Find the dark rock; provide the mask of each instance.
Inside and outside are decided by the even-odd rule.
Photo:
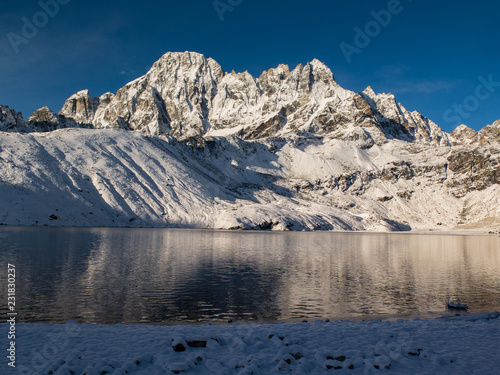
[[[177,343],[177,344],[173,346],[173,350],[177,352],[181,352],[186,351],[186,347],[181,343]]]
[[[393,196],[382,196],[384,197],[380,197],[376,199],[381,202],[385,202],[389,201],[393,199]]]
[[[303,357],[303,354],[299,352],[295,352],[297,353],[291,353],[292,356],[297,360]]]
[[[206,347],[207,343],[207,341],[205,340],[195,340],[191,341],[187,341],[188,346],[191,347]]]

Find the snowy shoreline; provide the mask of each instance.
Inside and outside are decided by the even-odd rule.
[[[279,230],[251,229],[237,229],[219,228],[199,227],[159,226],[146,226],[142,227],[120,226],[75,226],[53,225],[42,226],[32,225],[10,225],[0,224],[0,230],[15,229],[15,230],[30,229],[54,229],[69,230],[102,229],[111,230],[115,229],[148,230],[173,230],[188,231],[192,230],[201,231],[231,232],[256,233],[274,233],[287,232]],[[496,232],[492,231],[488,228],[464,229],[455,229],[445,228],[441,229],[429,228],[417,228],[406,231],[359,230],[323,230],[319,229],[315,230],[288,230],[288,232],[303,233],[337,233],[342,234],[346,233],[351,234],[397,234],[406,235],[442,235],[477,236],[500,236],[500,232]]]
[[[16,369],[4,365],[8,374],[149,374],[274,374],[284,372],[308,374],[373,374],[380,373],[403,374],[491,374],[498,370],[500,326],[499,312],[436,319],[384,321],[318,321],[310,323],[245,324],[219,325],[99,325],[70,323],[60,324],[18,323],[16,339]],[[7,324],[2,323],[3,330],[8,329]]]

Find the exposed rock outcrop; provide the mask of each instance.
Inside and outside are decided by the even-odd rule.
[[[9,106],[0,105],[0,131],[16,131],[21,132],[26,131],[26,126],[22,114],[8,107]]]
[[[91,127],[99,104],[99,98],[92,98],[90,95],[88,90],[82,90],[67,99],[59,113],[62,118],[74,120],[75,123],[82,125],[82,127]]]

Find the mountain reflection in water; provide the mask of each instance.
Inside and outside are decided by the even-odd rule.
[[[19,321],[58,322],[73,320],[98,323],[187,322],[224,320],[230,317],[234,320],[276,320],[351,317],[364,315],[439,312],[444,310],[444,302],[448,297],[458,298],[467,303],[472,311],[499,309],[500,305],[500,238],[492,236],[473,236],[428,234],[342,233],[320,232],[242,232],[194,230],[129,229],[0,228],[1,253],[2,264],[15,263],[17,274],[17,307]],[[0,298],[6,301],[6,290],[0,290]],[[6,277],[6,269],[1,269],[0,276]]]

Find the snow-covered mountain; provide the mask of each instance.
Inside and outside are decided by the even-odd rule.
[[[389,94],[376,95],[370,87],[360,94],[344,89],[337,84],[330,69],[318,60],[314,60],[304,66],[299,64],[292,72],[285,64],[264,72],[259,78],[254,78],[247,72],[237,74],[224,72],[218,63],[197,53],[187,52],[183,53],[168,53],[155,63],[147,74],[131,82],[114,94],[108,93],[93,99],[87,89],[70,96],[57,116],[48,116],[59,121],[59,128],[83,126],[99,129],[111,128],[137,130],[150,135],[169,134],[179,139],[192,137],[236,135],[244,139],[259,139],[271,136],[285,136],[293,134],[311,135],[350,140],[357,140],[369,146],[394,138],[427,143],[448,144],[448,135],[435,124],[417,112],[410,113]],[[29,119],[32,127],[43,129],[47,121],[46,108],[42,108],[42,113],[35,112]],[[48,121],[54,125],[58,121]]]
[[[449,135],[417,111],[409,112],[390,94],[377,94],[369,87],[359,94],[338,86],[329,68],[317,60],[290,70],[285,64],[264,72],[257,79],[248,73],[227,73],[213,60],[196,53],[166,53],[147,74],[131,82],[114,94],[108,93],[94,99],[86,89],[67,99],[58,115],[45,106],[34,112],[25,123],[21,114],[0,105],[0,223],[12,225],[167,226],[223,228],[288,229],[406,230],[412,228],[496,227],[500,225],[500,120],[476,132],[463,124]]]

